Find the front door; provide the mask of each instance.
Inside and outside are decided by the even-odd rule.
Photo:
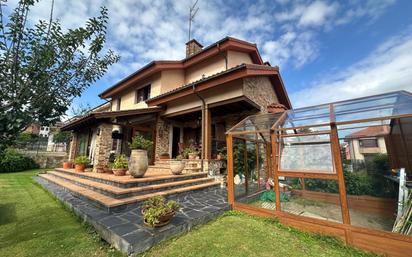
[[[178,127],[173,127],[172,136],[172,158],[176,158],[179,154],[179,146],[181,135],[180,137],[181,129]]]

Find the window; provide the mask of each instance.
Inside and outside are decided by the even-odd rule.
[[[144,87],[137,90],[136,91],[135,103],[139,103],[145,101],[150,98],[151,85],[148,85]]]
[[[378,140],[375,138],[370,138],[366,139],[361,139],[359,140],[359,144],[361,147],[370,148],[374,147],[378,147]]]
[[[119,112],[121,105],[121,100],[120,96],[117,100],[117,106],[116,110],[118,110]]]

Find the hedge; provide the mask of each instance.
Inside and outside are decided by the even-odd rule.
[[[16,149],[11,148],[7,148],[1,156],[0,165],[0,173],[13,172],[23,171],[26,170],[39,168],[39,165],[31,158],[25,156],[15,150]]]

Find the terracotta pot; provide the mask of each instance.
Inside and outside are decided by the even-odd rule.
[[[71,169],[72,167],[72,163],[70,162],[63,162],[63,168],[66,169]]]
[[[185,162],[184,161],[174,160],[169,162],[171,172],[175,175],[179,175],[183,173],[182,172],[185,166]]]
[[[123,176],[125,175],[127,170],[125,169],[117,169],[113,168],[112,170],[114,175],[117,176]]]
[[[168,154],[163,154],[159,155],[159,157],[160,160],[165,160],[170,159],[170,155]]]
[[[75,171],[78,172],[84,172],[85,170],[85,165],[83,164],[75,164]]]
[[[96,172],[99,173],[105,173],[105,171],[104,167],[99,166],[99,167],[96,168]]]
[[[144,224],[147,226],[152,227],[161,227],[166,225],[170,223],[171,219],[175,216],[175,212],[173,211],[164,215],[159,218],[159,223],[154,223],[156,224],[152,225],[146,222],[146,220],[144,220]]]
[[[104,169],[104,173],[111,174],[113,174],[112,169],[108,167],[105,167]]]
[[[199,155],[196,153],[189,153],[188,156],[189,159],[192,160],[197,159],[195,158]]]
[[[139,178],[144,176],[148,168],[148,160],[147,151],[145,150],[135,149],[131,151],[131,153],[129,161],[129,169],[130,175],[131,175],[136,178]]]

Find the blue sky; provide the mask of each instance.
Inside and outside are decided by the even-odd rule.
[[[199,0],[199,10],[194,23],[194,38],[206,46],[226,36],[231,36],[256,43],[265,61],[269,61],[273,65],[279,65],[284,82],[294,107],[299,107],[402,89],[412,91],[412,1],[379,0],[349,1],[317,1],[299,0],[247,1]],[[55,0],[55,15],[65,27],[70,28],[82,25],[88,17],[98,15],[99,6],[104,5],[108,7],[110,19],[107,45],[121,55],[120,62],[111,67],[106,75],[94,85],[84,92],[81,98],[75,99],[73,105],[85,104],[96,105],[103,102],[97,95],[105,89],[152,60],[165,59],[180,59],[184,57],[187,38],[187,25],[188,8],[192,1],[172,1],[126,0],[116,1],[94,0]],[[31,19],[36,20],[48,17],[50,0],[42,0],[33,10]]]

